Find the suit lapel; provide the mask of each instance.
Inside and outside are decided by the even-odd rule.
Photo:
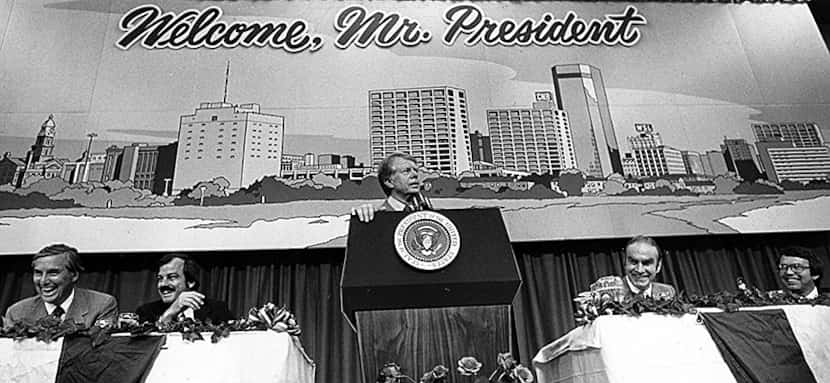
[[[82,289],[75,288],[75,296],[68,310],[66,318],[71,320],[76,323],[86,324],[86,316],[88,313],[89,304],[88,300],[88,296],[84,293]]]
[[[24,318],[32,318],[33,322],[48,315],[45,305],[41,297],[37,296],[32,302],[32,305],[28,308],[29,312]]]

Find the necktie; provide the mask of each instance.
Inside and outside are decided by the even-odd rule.
[[[56,319],[61,320],[63,315],[65,312],[65,311],[62,307],[58,306],[52,311],[51,316],[55,317]]]
[[[409,200],[404,209],[404,212],[413,212],[419,210],[417,205],[415,201],[411,200]]]

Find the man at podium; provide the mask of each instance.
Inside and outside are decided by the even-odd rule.
[[[356,215],[361,222],[369,222],[373,220],[375,211],[408,211],[431,210],[433,205],[421,191],[421,180],[419,174],[419,168],[414,158],[404,153],[393,153],[385,158],[378,166],[378,180],[382,189],[387,196],[386,200],[377,208],[370,204],[365,204],[352,209],[351,214]]]

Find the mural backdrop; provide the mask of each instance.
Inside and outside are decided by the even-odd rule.
[[[53,242],[67,242],[87,252],[330,247],[344,246],[350,207],[384,198],[373,171],[377,161],[396,150],[414,155],[423,167],[424,189],[438,208],[501,207],[512,241],[615,237],[644,233],[658,236],[830,229],[830,156],[826,139],[830,125],[830,57],[806,4],[737,4],[544,2],[540,3],[204,1],[11,1],[0,2],[0,150],[0,254],[27,253]]]

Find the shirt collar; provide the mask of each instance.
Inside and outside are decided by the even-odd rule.
[[[819,294],[817,286],[814,286],[813,288],[808,294],[804,295],[805,300],[806,299],[810,299],[810,300],[818,298]]]
[[[639,294],[641,290],[633,284],[630,280],[628,276],[627,277],[626,275],[625,280],[628,286],[632,293],[633,294]],[[646,297],[651,297],[652,295],[652,291],[653,283],[649,283],[648,287],[645,290],[642,295]]]
[[[402,211],[406,208],[406,203],[396,198],[392,195],[390,194],[387,198],[386,202],[388,206],[393,210],[391,211]]]
[[[74,287],[70,294],[60,305],[64,312],[64,316],[68,312],[71,305],[74,299],[74,292],[75,294]],[[44,302],[45,307],[47,312],[50,316],[57,306],[57,305],[48,302]]]

